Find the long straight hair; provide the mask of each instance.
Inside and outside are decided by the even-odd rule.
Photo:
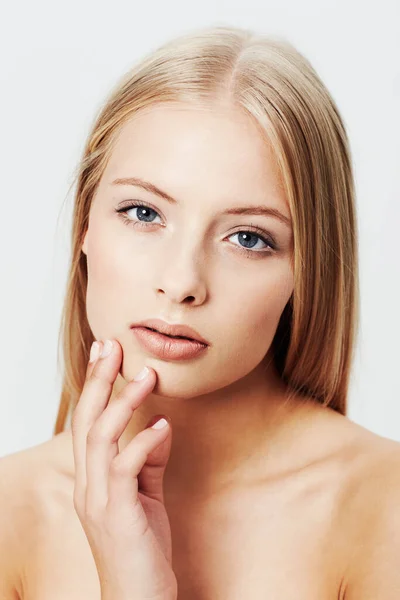
[[[53,434],[61,432],[78,401],[83,387],[91,343],[94,339],[86,316],[87,258],[81,249],[88,222],[91,203],[118,134],[124,123],[140,110],[161,103],[176,102],[209,107],[233,105],[240,108],[255,120],[261,133],[273,148],[292,216],[294,243],[292,261],[294,276],[294,290],[282,313],[272,344],[274,360],[280,376],[294,393],[312,397],[317,402],[345,415],[347,410],[347,397],[359,315],[358,243],[354,184],[349,144],[344,124],[334,100],[308,60],[288,41],[257,34],[247,29],[220,26],[195,30],[167,42],[146,56],[118,81],[92,124],[76,173],[71,243],[71,258],[59,333],[58,362],[60,366],[60,345],[63,352],[62,391]]]

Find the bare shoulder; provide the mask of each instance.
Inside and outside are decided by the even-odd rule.
[[[21,569],[32,550],[31,543],[37,530],[45,524],[48,519],[70,506],[73,490],[73,462],[72,447],[69,432],[64,432],[44,442],[0,458],[0,581],[0,598],[6,600],[17,600],[21,595]]]
[[[55,496],[62,495],[69,490],[74,476],[74,465],[71,432],[66,430],[50,439],[31,447],[0,458],[0,470],[2,478],[2,501],[6,502],[19,516],[38,499],[42,500],[49,496],[53,501]]]
[[[353,464],[347,486],[343,530],[347,534],[348,552],[347,568],[343,578],[344,600],[375,600],[379,598],[394,600],[400,598],[400,442],[380,436],[353,423],[356,432]]]
[[[358,424],[347,417],[331,411],[324,412],[314,413],[321,419],[312,421],[309,439],[317,457],[322,453],[322,460],[313,461],[316,466],[312,470],[329,508],[327,514],[332,527],[333,537],[331,563],[334,567],[340,586],[338,597],[342,600],[376,600],[381,598],[387,600],[399,600],[400,596],[400,442],[379,435]]]
[[[350,483],[348,500],[357,508],[363,507],[369,518],[368,522],[364,522],[364,528],[371,532],[373,522],[379,522],[384,517],[383,508],[390,509],[394,503],[398,503],[400,492],[400,442],[384,437],[353,423],[357,434],[354,439],[352,476]],[[390,510],[387,516],[391,515]]]

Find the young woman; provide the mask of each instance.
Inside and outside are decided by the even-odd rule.
[[[61,403],[52,440],[1,459],[1,598],[5,600],[132,600],[232,600],[276,598],[283,600],[397,600],[400,596],[399,444],[355,424],[345,414],[358,314],[358,266],[354,184],[348,139],[336,105],[309,62],[288,43],[236,28],[216,27],[173,39],[140,62],[114,89],[90,130],[77,178],[72,235],[72,256],[62,324],[64,375]]]

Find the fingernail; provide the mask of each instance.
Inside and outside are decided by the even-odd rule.
[[[112,341],[108,340],[106,340],[103,346],[102,353],[101,351],[100,358],[104,358],[110,355],[111,352],[113,347]]]
[[[158,429],[160,429],[166,426],[167,425],[167,421],[165,418],[161,418],[155,423],[151,426],[151,428]]]
[[[94,341],[92,344],[90,351],[90,353],[89,362],[93,362],[98,359],[100,348],[98,342]]]
[[[146,378],[150,371],[149,370],[147,367],[145,367],[134,377],[134,381],[138,381],[143,379]]]

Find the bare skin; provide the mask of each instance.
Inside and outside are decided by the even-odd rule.
[[[211,111],[179,106],[148,110],[123,127],[95,194],[82,247],[88,264],[87,317],[95,339],[117,338],[124,352],[123,360],[112,398],[146,364],[157,372],[157,385],[132,418],[122,436],[121,447],[129,443],[153,414],[167,414],[172,425],[173,443],[164,481],[165,504],[171,524],[173,547],[173,568],[178,580],[179,600],[232,600],[276,598],[283,600],[342,600],[347,571],[358,537],[375,517],[380,497],[394,470],[399,468],[399,444],[371,433],[329,409],[296,398],[286,404],[286,390],[273,366],[271,346],[281,314],[294,289],[292,265],[293,235],[289,209],[271,152],[252,121],[237,111],[223,106]],[[71,434],[68,430],[45,443],[2,460],[1,550],[10,588],[17,589],[24,600],[99,600],[99,585],[93,557],[73,506],[74,469]],[[145,352],[133,335],[131,323],[153,316],[195,327],[211,344],[200,359],[181,363],[161,360]],[[135,176],[153,183],[178,200],[174,203],[134,184],[115,184],[115,180]],[[244,204],[247,211],[259,205],[273,209],[275,215],[231,214]],[[259,241],[246,252],[238,233],[251,231]],[[146,204],[147,209],[127,208],[123,220],[119,211],[134,200]],[[267,240],[275,240],[275,251],[255,233],[255,226]],[[385,485],[375,486],[376,472]],[[11,600],[13,591],[2,595]]]
[[[366,537],[380,506],[380,500],[400,463],[400,443],[376,435],[333,411],[314,405],[300,416],[293,427],[294,437],[291,458],[284,471],[268,474],[259,462],[252,471],[252,480],[229,487],[214,497],[198,494],[189,499],[170,491],[165,500],[171,524],[173,544],[173,567],[179,583],[179,599],[186,600],[230,599],[278,597],[284,600],[343,600],[345,576],[359,537]],[[1,459],[0,470],[2,477],[2,521],[14,525],[7,529],[7,549],[12,591],[5,598],[20,598],[24,600],[99,600],[99,584],[90,548],[73,507],[74,468],[71,431],[65,431],[47,442]],[[384,485],[376,486],[377,475]]]

